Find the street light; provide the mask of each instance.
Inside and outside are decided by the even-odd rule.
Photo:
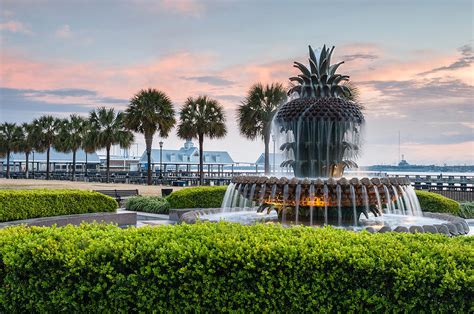
[[[164,143],[161,141],[159,142],[160,150],[160,174],[159,178],[161,179],[163,178],[162,169],[162,148]]]

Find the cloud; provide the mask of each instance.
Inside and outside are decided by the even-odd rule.
[[[31,93],[38,95],[47,95],[64,96],[62,97],[68,96],[72,97],[91,96],[96,96],[97,92],[90,90],[85,89],[69,88],[63,88],[65,89],[47,90],[30,90],[30,94]]]
[[[200,17],[204,14],[206,10],[205,1],[193,0],[158,0],[154,1],[146,0],[133,0],[132,3],[134,8],[138,8],[142,10],[157,12],[164,12],[169,13],[169,12],[180,15],[194,17]]]
[[[161,0],[161,4],[163,7],[172,11],[186,15],[195,16],[200,16],[204,12],[205,8],[203,4],[197,0]]]
[[[465,83],[458,79],[446,78],[448,79],[432,78],[434,79],[416,80],[409,80],[397,81],[393,80],[379,81],[372,81],[358,82],[358,86],[369,86],[383,93],[387,96],[391,96],[399,98],[432,99],[444,99],[453,97],[456,98],[465,98],[472,94],[472,90],[473,86]]]
[[[236,104],[240,104],[240,102],[244,99],[242,96],[234,95],[215,95],[214,97],[220,100],[228,101]]]
[[[122,105],[127,104],[129,100],[117,98],[101,96],[98,92],[93,90],[69,88],[63,89],[40,90],[30,89],[0,88],[0,98],[2,105],[2,120],[5,119],[4,115],[22,112],[20,116],[15,117],[13,121],[25,119],[25,117],[36,117],[46,112],[61,115],[72,112],[83,113],[87,113],[92,109],[101,105],[106,104]]]
[[[70,102],[58,104],[53,103],[48,100],[43,100],[37,97],[31,96],[31,94],[42,94],[42,91],[27,89],[0,88],[0,120],[3,121],[24,122],[28,122],[41,115],[48,114],[61,117],[69,115],[71,113],[87,114],[91,109],[88,104],[74,102]],[[46,94],[54,93],[54,91],[48,91]]]
[[[73,37],[73,32],[72,32],[70,27],[68,24],[64,24],[56,30],[55,35],[57,37],[63,39],[69,39]]]
[[[343,55],[342,54],[341,59],[345,61],[362,60],[374,60],[378,58],[378,56],[374,54],[372,54],[366,53],[368,54],[360,53],[357,53],[353,54]]]
[[[442,71],[449,71],[458,70],[458,69],[470,67],[474,60],[474,55],[472,46],[468,44],[466,44],[457,50],[461,53],[461,57],[457,60],[449,65],[435,68],[428,71],[422,72],[418,74],[420,75],[425,75],[434,73]]]
[[[212,85],[221,86],[226,86],[234,84],[235,82],[225,79],[222,78],[218,76],[198,76],[194,77],[182,77],[182,79],[187,80],[195,81],[205,83]]]
[[[14,33],[20,33],[28,35],[32,35],[33,33],[29,27],[23,23],[18,21],[17,21],[12,20],[1,23],[0,24],[0,31],[8,31]]]

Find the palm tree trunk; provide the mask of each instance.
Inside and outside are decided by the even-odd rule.
[[[76,150],[73,150],[73,157],[72,168],[73,166],[72,173],[72,181],[75,181],[75,177],[76,161]]]
[[[106,182],[109,183],[110,166],[110,146],[107,146],[106,149]]]
[[[10,177],[10,150],[7,150],[7,163],[6,174],[6,178],[9,179]]]
[[[199,134],[199,157],[200,155],[199,164],[200,162],[199,168],[200,184],[201,186],[204,185],[204,180],[203,161],[203,142],[204,136],[201,134]]]
[[[28,179],[29,177],[29,154],[30,154],[29,152],[25,152],[26,167],[25,168],[25,178]]]
[[[153,135],[146,134],[145,137],[146,146],[147,158],[147,183],[148,185],[152,185],[152,174],[151,155],[152,143],[153,139]]]
[[[88,161],[88,154],[86,150],[85,153],[85,167],[84,171],[85,173],[85,177],[89,176],[88,175],[87,171],[88,171],[87,167]]]
[[[270,175],[270,159],[269,152],[270,134],[268,133],[264,135],[264,142],[265,148],[264,161],[265,175]]]
[[[50,176],[50,150],[51,146],[49,144],[47,151],[47,157],[46,174],[46,180],[49,180]]]

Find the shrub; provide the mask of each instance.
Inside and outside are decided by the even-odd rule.
[[[287,312],[291,313],[310,312],[461,312],[466,313],[472,310],[474,295],[473,261],[474,237],[461,237],[451,238],[437,234],[381,234],[357,233],[329,228],[292,227],[287,229],[277,225],[244,226],[228,223],[201,223],[203,224],[121,229],[115,226],[94,224],[60,228],[14,227],[0,230],[0,312],[88,312]]]
[[[63,215],[114,211],[118,207],[116,201],[112,198],[96,192],[80,190],[47,190],[40,189],[36,190],[0,190],[0,222],[33,218]]]
[[[465,203],[460,203],[461,209],[461,217],[468,219],[470,219],[474,218],[474,202],[463,202]]]
[[[170,207],[175,209],[186,208],[220,208],[227,188],[227,186],[216,186],[214,187],[200,187],[188,188],[175,191],[168,196],[167,199],[170,204]]]
[[[448,213],[459,216],[461,215],[461,211],[459,203],[453,200],[436,193],[425,191],[420,190],[416,190],[416,194],[420,203],[422,211],[434,212],[443,213]]]
[[[126,200],[125,204],[125,208],[129,210],[146,212],[164,214],[168,214],[170,206],[168,201],[166,199],[156,196],[135,196],[137,197],[132,197]]]

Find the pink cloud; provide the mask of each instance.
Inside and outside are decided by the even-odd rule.
[[[33,33],[29,27],[23,23],[18,21],[11,20],[3,23],[0,23],[0,31],[7,31],[15,33],[21,33],[29,35],[32,35]]]
[[[155,1],[143,0],[132,0],[133,7],[142,10],[160,12],[164,11],[186,16],[196,17],[200,17],[204,13],[206,8],[203,1],[195,0],[159,0]]]
[[[164,8],[173,11],[187,15],[195,16],[199,16],[203,13],[204,13],[205,8],[203,4],[203,3],[196,0],[162,0],[161,3]]]

